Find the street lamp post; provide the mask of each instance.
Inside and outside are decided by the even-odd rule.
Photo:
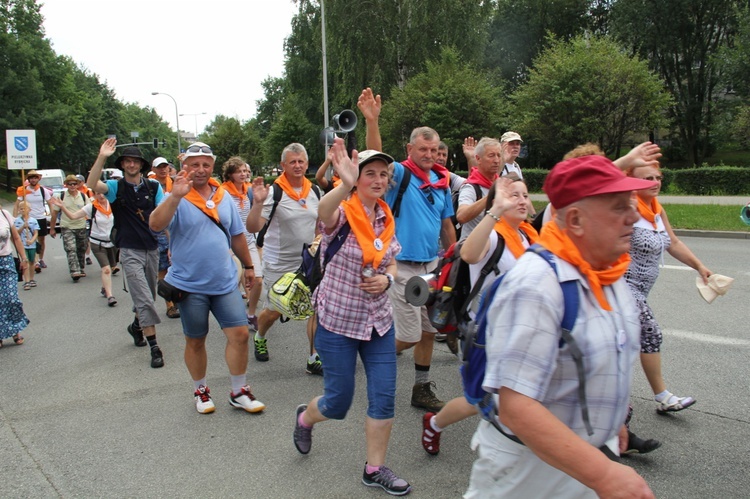
[[[178,154],[182,152],[181,147],[180,127],[179,124],[179,114],[176,100],[170,95],[166,93],[160,92],[152,92],[152,95],[163,95],[167,96],[173,100],[175,106],[176,120],[177,132],[178,150]]]
[[[193,116],[194,118],[195,131],[195,135],[196,141],[198,136],[197,116],[201,115],[205,115],[208,113],[204,112],[200,112],[202,113],[184,113],[179,115],[182,116]]]

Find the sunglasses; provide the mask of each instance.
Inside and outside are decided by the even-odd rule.
[[[660,175],[656,175],[658,176],[648,176],[643,178],[644,180],[653,181],[662,181],[664,177]]]
[[[72,186],[76,186],[80,184],[77,182],[69,182],[64,185]]]
[[[208,154],[213,154],[212,149],[208,146],[199,146],[196,145],[188,147],[186,151],[189,153],[196,153],[198,152]]]

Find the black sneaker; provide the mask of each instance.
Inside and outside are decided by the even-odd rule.
[[[86,257],[85,261],[87,266],[88,264],[90,267],[93,263],[91,258],[90,257]]]
[[[133,338],[135,346],[139,347],[143,347],[147,345],[147,342],[144,336],[141,328],[134,323],[128,324],[127,331]]]
[[[653,439],[644,440],[628,430],[628,447],[623,453],[624,455],[637,454],[643,454],[648,453],[660,447],[661,443],[657,440]]]
[[[435,386],[434,381],[421,384],[415,384],[413,387],[411,405],[415,407],[424,409],[428,411],[436,413],[440,411],[445,404],[444,402],[438,399],[432,390]]]
[[[162,352],[158,346],[152,346],[151,349],[151,368],[159,368],[164,366],[164,361]]]
[[[295,425],[293,435],[293,442],[298,451],[302,454],[307,454],[310,452],[312,440],[312,428],[306,428],[299,424],[299,415],[307,409],[307,404],[302,404],[297,407],[295,414]]]
[[[257,361],[265,362],[269,360],[267,345],[267,339],[263,337],[264,338],[254,338],[254,354]]]
[[[370,474],[366,473],[366,465],[361,482],[368,487],[379,487],[389,494],[396,496],[402,496],[411,493],[411,487],[408,482],[396,476],[394,472],[385,466],[381,465],[376,471]]]
[[[307,364],[306,371],[308,374],[323,376],[323,370],[322,363],[319,357],[320,356],[316,356],[316,360],[312,362],[308,361]]]

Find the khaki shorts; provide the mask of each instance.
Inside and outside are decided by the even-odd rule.
[[[421,340],[422,332],[437,333],[436,329],[430,323],[425,306],[416,307],[406,302],[405,297],[405,287],[407,282],[411,277],[426,274],[431,270],[435,268],[436,262],[430,262],[422,264],[405,263],[398,261],[397,275],[392,286],[388,291],[393,310],[397,340],[408,343],[416,343]]]

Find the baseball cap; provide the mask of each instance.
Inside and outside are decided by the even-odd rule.
[[[551,203],[556,209],[560,209],[584,198],[604,194],[624,192],[645,189],[655,186],[656,182],[644,180],[626,176],[612,161],[605,157],[596,155],[589,155],[563,161],[556,164],[546,177],[543,188]]]
[[[208,156],[215,160],[216,158],[210,146],[202,142],[194,142],[187,147],[183,156],[182,160],[183,162],[187,159],[191,157],[202,156]]]
[[[162,157],[158,157],[153,160],[151,167],[155,168],[163,164],[170,164],[168,160],[166,158]]]
[[[378,160],[383,160],[388,166],[395,161],[391,156],[376,150],[366,150],[358,153],[358,165],[360,170],[367,164],[373,161]]]
[[[501,136],[500,142],[508,142],[517,140],[521,142],[523,142],[522,138],[521,137],[517,132],[509,131],[508,131]]]

